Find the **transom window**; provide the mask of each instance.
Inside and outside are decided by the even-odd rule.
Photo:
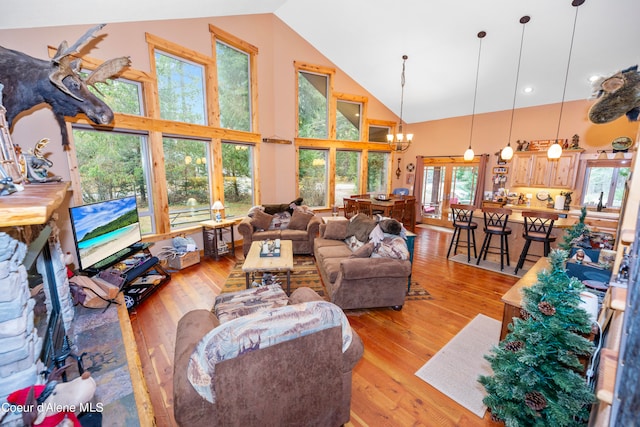
[[[328,105],[329,83],[329,76],[303,71],[298,71],[298,136],[304,138],[328,139],[328,131]]]
[[[338,99],[337,102],[336,127],[336,139],[340,140],[361,141],[361,132],[362,104],[357,102],[352,102]]]
[[[250,74],[249,61],[250,55],[217,40],[216,45],[216,57],[218,84],[218,91],[220,114],[220,126],[224,128],[246,131],[251,131]]]
[[[164,52],[155,50],[155,60],[160,108],[160,115],[162,119],[170,120],[203,125],[207,124],[206,116],[205,85],[205,71],[204,66]]]

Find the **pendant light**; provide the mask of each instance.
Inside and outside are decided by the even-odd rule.
[[[396,152],[403,152],[408,149],[413,139],[413,134],[403,134],[403,104],[405,80],[405,63],[408,58],[407,54],[402,56],[403,61],[401,79],[401,94],[400,113],[399,132],[396,134],[389,133],[387,136],[387,140],[392,150]]]
[[[574,20],[571,40],[567,65],[564,84],[557,130],[555,142],[550,146],[547,152],[548,159],[557,159],[561,157],[562,153],[562,148],[559,142],[559,134],[562,117],[569,71],[575,35],[576,26],[578,14],[578,7],[583,4],[586,0],[573,0],[571,4],[576,8]]]
[[[486,35],[486,31],[480,31],[477,35],[479,41],[478,56],[476,74],[475,84],[473,105],[471,121],[471,125],[469,141],[469,147],[465,152],[463,157],[465,161],[472,161],[475,156],[474,152],[471,146],[473,131],[477,93],[478,82],[480,63],[481,50],[482,44],[482,40]]]
[[[522,25],[522,30],[518,62],[514,92],[509,131],[508,142],[507,146],[502,149],[500,155],[502,159],[506,161],[510,160],[513,156],[513,149],[510,144],[512,133],[514,114],[517,94],[521,62],[525,29],[525,24],[530,21],[530,16],[526,16],[521,17],[519,21]]]

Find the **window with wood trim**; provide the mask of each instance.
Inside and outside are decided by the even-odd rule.
[[[249,132],[258,128],[253,106],[257,104],[257,87],[256,82],[257,66],[256,57],[258,53],[258,48],[211,24],[209,28],[213,40],[217,82],[216,86],[219,114],[219,125],[223,128]]]
[[[632,160],[626,159],[614,159],[610,160],[587,160],[581,205],[593,208],[597,207],[602,196],[602,200],[603,208],[616,209],[620,209],[624,201],[625,191],[625,183],[629,179],[631,171],[630,166]]]

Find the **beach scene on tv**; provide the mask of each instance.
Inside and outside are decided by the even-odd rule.
[[[141,234],[135,196],[112,200],[71,208],[71,215],[81,269],[85,269],[129,246],[141,240]]]

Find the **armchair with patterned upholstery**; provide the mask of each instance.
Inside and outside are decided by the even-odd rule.
[[[176,339],[174,366],[174,415],[178,424],[184,426],[198,425],[219,426],[307,425],[340,426],[349,421],[350,412],[352,369],[364,354],[362,342],[339,307],[324,300],[310,288],[299,288],[283,303],[272,295],[273,308],[268,303],[246,315],[234,316],[223,323],[210,310],[195,310],[188,313],[179,321]],[[254,289],[239,292],[241,305],[252,304],[261,298]],[[227,315],[238,310],[226,310]],[[283,291],[282,298],[287,298]]]

